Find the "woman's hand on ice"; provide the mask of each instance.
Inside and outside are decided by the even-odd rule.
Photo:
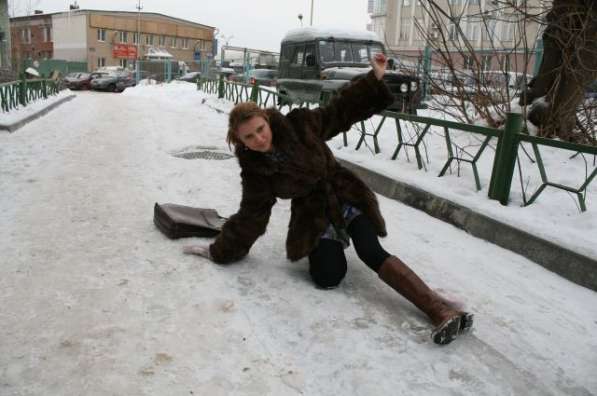
[[[371,61],[371,64],[375,75],[378,80],[382,79],[385,73],[387,63],[387,59],[385,55],[382,53],[377,53],[373,58]]]
[[[208,245],[188,245],[183,247],[183,252],[186,254],[192,254],[200,256],[208,259],[211,260],[211,254]]]

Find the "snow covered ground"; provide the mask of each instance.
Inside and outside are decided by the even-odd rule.
[[[76,98],[12,134],[0,133],[0,382],[0,395],[139,395],[191,394],[198,395],[380,395],[384,394],[467,395],[597,395],[597,337],[597,293],[570,282],[517,255],[476,238],[402,204],[379,197],[390,235],[382,241],[387,250],[398,254],[435,288],[465,303],[476,316],[475,332],[441,349],[429,340],[430,327],[422,314],[387,287],[348,249],[349,273],[340,288],[328,291],[314,288],[309,279],[306,260],[291,264],[285,260],[284,245],[290,202],[280,200],[274,209],[268,230],[242,263],[223,267],[180,251],[189,240],[169,241],[152,224],[153,202],[169,202],[217,208],[222,215],[232,215],[239,202],[239,169],[234,159],[218,161],[180,159],[172,154],[206,148],[225,153],[226,115],[213,109],[231,105],[197,91],[189,83],[128,88],[123,94],[79,92]],[[484,198],[486,193],[475,193],[471,180],[449,176],[438,182],[454,185],[462,194]],[[477,199],[475,205],[520,213],[534,208],[503,207]],[[337,154],[365,161],[365,153],[337,147]],[[400,175],[421,181],[430,175],[402,169]],[[416,168],[412,163],[404,166],[382,159],[387,168]]]

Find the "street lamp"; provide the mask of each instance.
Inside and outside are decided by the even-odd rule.
[[[303,15],[299,13],[298,16],[298,18],[301,24],[301,27],[303,27]]]
[[[311,0],[311,5],[310,22],[310,26],[314,25],[313,24],[313,12],[314,4],[314,0]]]

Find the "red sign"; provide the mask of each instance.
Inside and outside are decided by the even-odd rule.
[[[137,49],[135,45],[127,44],[113,44],[113,58],[137,59]]]

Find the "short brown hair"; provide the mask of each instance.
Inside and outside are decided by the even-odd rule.
[[[269,118],[265,110],[265,109],[260,108],[255,102],[250,101],[246,102],[242,102],[236,105],[229,114],[229,122],[228,131],[226,139],[227,143],[235,145],[242,144],[237,134],[238,127],[243,123],[255,116],[260,116],[269,122]]]

